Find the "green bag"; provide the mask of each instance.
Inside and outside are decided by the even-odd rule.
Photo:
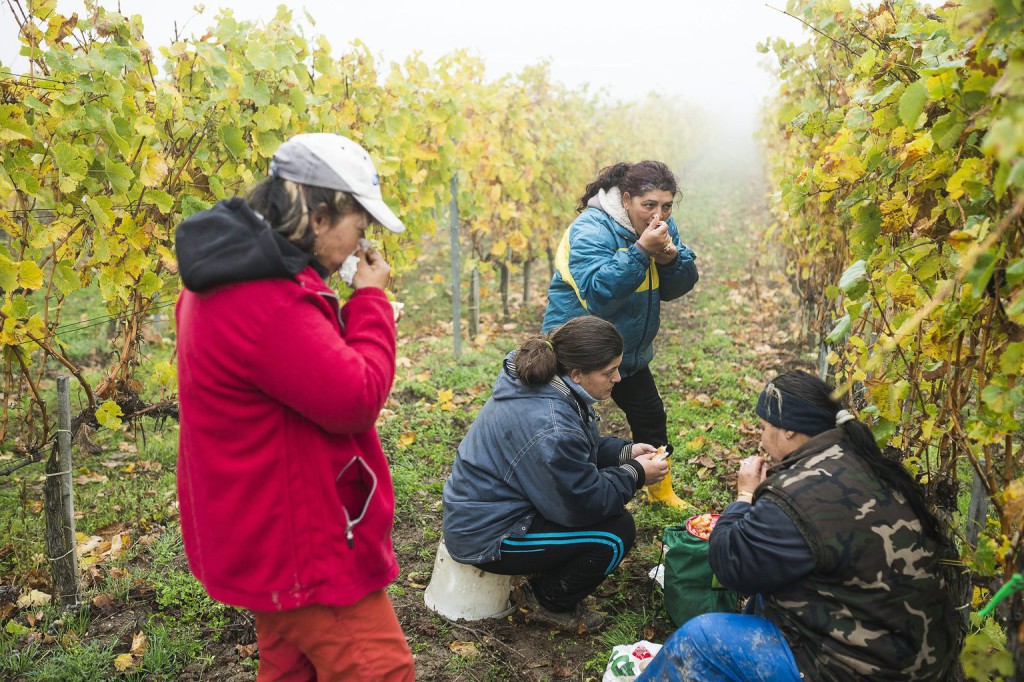
[[[694,616],[710,612],[736,612],[738,594],[721,586],[715,577],[708,562],[709,543],[692,535],[683,524],[666,527],[661,535],[667,551],[664,556],[664,601],[667,612],[674,623],[679,626]]]

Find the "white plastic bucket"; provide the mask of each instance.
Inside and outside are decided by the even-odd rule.
[[[514,607],[510,604],[511,576],[488,573],[473,566],[459,563],[451,558],[442,539],[437,550],[432,576],[424,594],[425,605],[431,610],[450,620],[476,620],[506,616],[514,611]]]

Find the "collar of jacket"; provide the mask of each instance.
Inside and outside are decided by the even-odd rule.
[[[578,385],[570,380],[566,381],[563,377],[557,375],[549,381],[547,385],[571,401],[583,421],[588,421],[597,417],[593,407],[595,400]],[[505,359],[504,366],[507,373],[517,382],[521,382],[516,371],[515,360],[516,351],[512,351]]]
[[[784,457],[781,461],[771,465],[768,474],[789,468],[805,457],[816,454],[844,440],[845,436],[844,430],[840,428],[835,428],[814,436],[796,449]]]
[[[605,212],[618,224],[624,228],[631,234],[635,236],[637,235],[629,219],[628,213],[622,204],[622,194],[620,188],[616,186],[606,190],[601,189],[596,196],[592,198],[588,203],[588,207],[597,208]]]

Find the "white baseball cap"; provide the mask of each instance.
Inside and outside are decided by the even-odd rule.
[[[334,133],[307,133],[295,135],[281,144],[273,156],[270,167],[271,175],[302,184],[349,192],[374,219],[388,230],[398,233],[404,231],[405,227],[401,221],[382,199],[379,176],[369,155],[363,147],[350,139]]]

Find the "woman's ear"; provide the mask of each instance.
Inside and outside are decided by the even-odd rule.
[[[631,198],[631,195],[627,192],[622,192],[622,201],[623,207],[626,207],[629,202]]]
[[[316,233],[325,230],[329,227],[329,221],[327,207],[326,203],[322,203],[310,212],[310,223]]]
[[[582,378],[583,372],[579,369],[571,369],[569,373],[570,379],[579,385]]]

